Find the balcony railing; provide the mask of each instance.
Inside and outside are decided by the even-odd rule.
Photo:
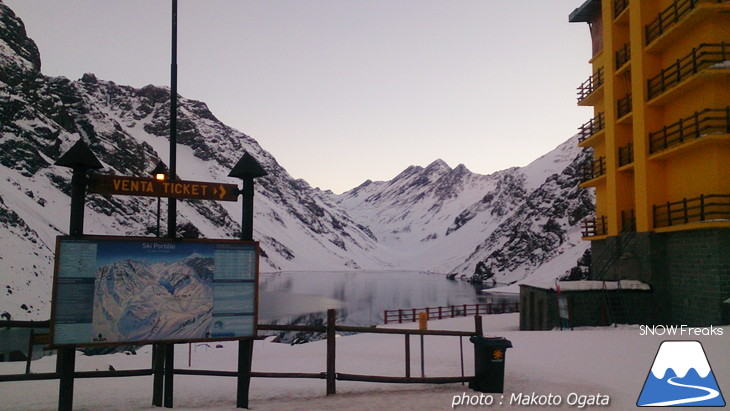
[[[627,7],[629,3],[629,0],[615,0],[614,3],[614,18],[618,17]]]
[[[578,100],[579,104],[583,100],[594,91],[600,87],[604,82],[604,71],[602,67],[601,67],[590,77],[577,88],[578,92]]]
[[[665,204],[653,206],[654,228],[666,227],[697,222],[710,221],[726,221],[730,222],[730,194],[709,194],[689,199],[685,198],[679,201],[669,202]]]
[[[603,175],[606,173],[606,163],[605,156],[601,156],[585,166],[582,171],[583,178],[582,181],[585,182]]]
[[[720,109],[705,109],[700,111],[696,111],[693,115],[683,118],[672,124],[665,126],[660,130],[649,133],[650,147],[650,153],[652,154],[710,134],[730,134],[730,106]]]
[[[659,13],[657,17],[645,26],[645,32],[646,44],[649,45],[652,41],[660,36],[669,28],[677,23],[687,14],[696,7],[697,4],[702,2],[704,0],[674,0],[671,5]]]
[[[607,220],[606,216],[600,216],[596,217],[588,218],[582,221],[582,231],[583,237],[591,237],[605,235],[607,234]]]
[[[633,94],[629,93],[622,97],[617,100],[617,112],[618,118],[621,118],[628,114],[632,112],[632,95]]]
[[[629,0],[614,0],[613,5],[613,18],[614,18],[618,17],[621,12],[625,10],[629,5]]]
[[[722,42],[713,44],[702,43],[681,59],[677,59],[675,64],[665,68],[657,75],[648,80],[648,98],[652,99],[683,80],[714,64],[722,63],[730,59],[730,44]]]
[[[634,157],[633,142],[626,145],[618,148],[619,167],[630,164],[634,162]]]
[[[616,69],[620,68],[630,61],[631,57],[630,47],[630,43],[627,43],[615,52],[615,59]]]
[[[621,226],[622,232],[632,232],[636,231],[636,222],[635,213],[634,209],[632,209],[627,211],[623,210],[621,212]]]
[[[605,117],[603,111],[595,117],[590,120],[579,127],[579,142],[583,141],[605,128]]]

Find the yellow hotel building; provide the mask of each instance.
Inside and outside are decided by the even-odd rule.
[[[652,292],[631,310],[638,316],[633,322],[644,323],[703,325],[730,324],[730,0],[587,0],[569,16],[569,21],[588,23],[593,46],[592,75],[578,87],[578,105],[594,107],[594,117],[580,127],[580,146],[593,150],[593,164],[586,168],[582,186],[595,188],[596,202],[595,216],[583,222],[583,239],[591,241],[592,261],[590,280],[639,280],[650,285]]]

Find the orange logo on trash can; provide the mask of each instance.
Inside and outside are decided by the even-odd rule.
[[[494,361],[495,360],[502,360],[504,356],[504,351],[502,350],[494,350],[492,356]]]

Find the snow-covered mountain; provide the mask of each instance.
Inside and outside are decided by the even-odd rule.
[[[578,222],[593,211],[593,197],[589,191],[578,187],[581,167],[590,158],[577,145],[577,137],[572,137],[554,150],[524,167],[516,167],[484,176],[470,172],[463,164],[452,169],[440,159],[425,167],[410,167],[388,182],[367,182],[337,197],[337,201],[356,221],[369,221],[368,226],[381,243],[391,250],[391,261],[402,267],[448,272],[471,276],[477,272],[494,274],[494,279],[501,283],[512,283],[523,279],[543,265],[559,256],[565,260],[559,266],[550,268],[546,274],[550,279],[562,275],[583,253],[588,245],[581,241]]]
[[[245,151],[253,155],[269,174],[256,180],[254,237],[260,241],[263,252],[260,270],[424,269],[470,276],[476,272],[492,273],[499,282],[512,282],[534,275],[552,278],[563,274],[588,247],[580,241],[576,222],[593,210],[591,193],[578,187],[578,169],[588,159],[572,138],[528,166],[482,175],[471,172],[462,164],[453,169],[440,159],[425,167],[411,166],[388,182],[367,182],[339,196],[311,187],[306,181],[292,178],[273,156],[250,137],[221,123],[202,102],[179,97],[178,132],[178,176],[185,180],[240,183],[226,175]],[[104,166],[101,173],[146,177],[159,161],[167,159],[169,127],[169,89],[150,85],[139,89],[104,81],[89,73],[76,81],[41,74],[41,56],[34,42],[26,36],[22,21],[0,1],[0,190],[0,311],[17,319],[46,319],[49,315],[55,237],[68,232],[71,170],[52,164],[77,141],[83,138]],[[153,235],[156,221],[157,198],[87,195],[85,233],[105,235]],[[204,201],[181,201],[178,205],[178,235],[213,238],[236,238],[240,228],[241,203]],[[166,222],[166,206],[161,219]]]
[[[102,173],[132,176],[147,176],[160,159],[167,160],[169,127],[169,88],[150,86],[139,89],[97,79],[92,73],[76,81],[41,74],[41,58],[35,43],[27,37],[22,21],[6,6],[0,2],[0,220],[2,224],[0,258],[3,294],[1,311],[10,313],[14,318],[48,316],[55,236],[67,233],[69,216],[70,170],[52,164],[79,139],[84,139],[104,166]],[[373,251],[379,247],[371,233],[353,220],[324,193],[291,176],[252,138],[221,123],[208,109],[205,103],[180,97],[178,121],[178,176],[185,180],[241,183],[226,176],[244,152],[251,153],[269,174],[256,180],[254,237],[260,241],[263,252],[261,270],[379,268],[385,265]],[[152,235],[156,222],[156,198],[88,195],[84,233],[107,235]],[[202,201],[181,201],[178,206],[179,235],[214,238],[236,238],[240,228],[241,203]],[[163,207],[163,227],[167,216]]]

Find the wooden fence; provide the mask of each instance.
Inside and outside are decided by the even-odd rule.
[[[326,370],[318,373],[284,372],[260,372],[252,371],[248,376],[256,378],[310,378],[326,380],[326,395],[336,394],[336,380],[381,383],[414,383],[441,384],[472,381],[475,377],[464,375],[463,337],[483,336],[481,319],[479,315],[475,316],[475,330],[470,332],[456,331],[401,329],[393,329],[336,325],[336,310],[327,310],[327,324],[318,326],[302,325],[280,325],[258,324],[258,331],[289,331],[319,333],[325,333],[327,345],[326,356]],[[338,333],[371,333],[404,335],[404,377],[340,373],[336,372],[336,335]],[[415,335],[420,336],[451,336],[460,338],[460,347],[461,375],[457,376],[427,377],[415,377],[411,375],[411,356],[410,337]],[[74,378],[123,377],[153,375],[155,370],[153,357],[153,365],[148,369],[109,371],[74,372]],[[0,382],[32,380],[59,379],[61,374],[57,371],[50,373],[31,373],[24,374],[0,375]],[[238,371],[174,369],[174,374],[187,375],[241,377]],[[424,363],[423,350],[421,351],[422,368]],[[480,312],[487,313],[483,308]],[[507,304],[504,309],[510,309]],[[0,322],[1,328],[5,322]]]
[[[384,310],[384,324],[392,323],[417,322],[419,313],[426,313],[429,320],[441,319],[486,314],[494,314],[515,312],[519,312],[519,303],[486,303],[482,304],[468,304],[432,307],[390,310]]]

